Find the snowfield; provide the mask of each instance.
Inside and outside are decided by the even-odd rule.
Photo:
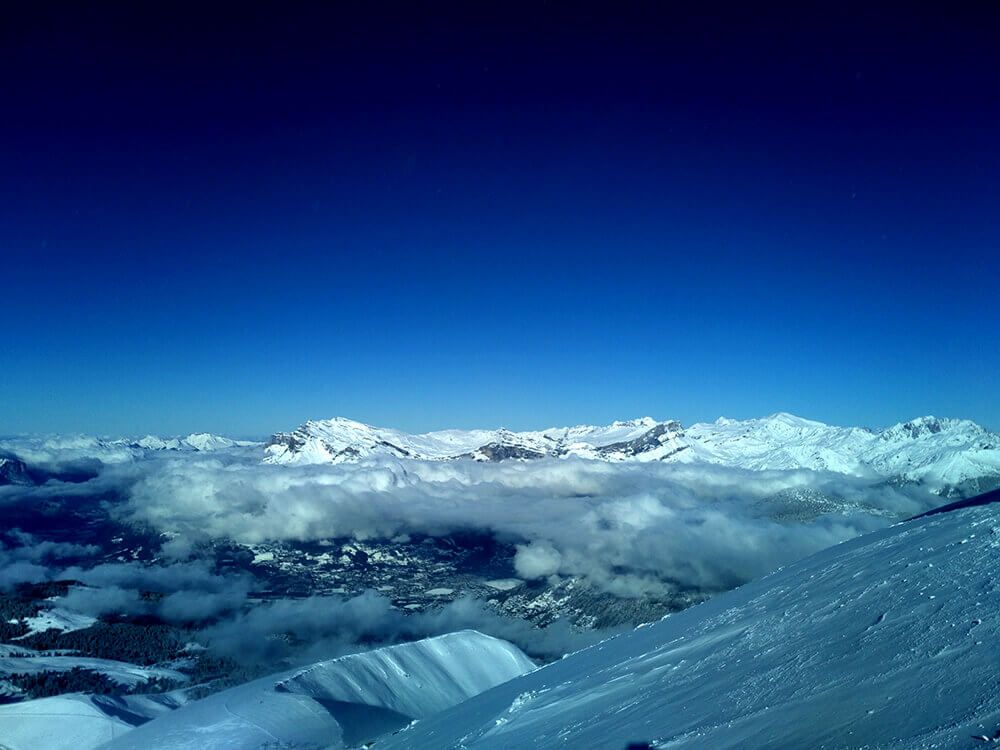
[[[351,748],[459,703],[483,691],[533,670],[536,666],[512,644],[471,631],[465,631],[344,657],[279,675],[267,677],[209,696],[149,722],[103,746],[111,750],[162,748],[166,750],[217,748],[304,747]]]
[[[58,630],[64,632],[69,632],[90,627],[98,620],[91,616],[75,612],[59,607],[55,607],[47,610],[42,610],[32,617],[24,618],[23,623],[28,627],[28,632],[11,640],[15,641],[21,640],[35,633],[44,632],[48,630]]]
[[[974,737],[994,737],[1000,721],[1000,492],[985,497],[993,501],[920,518],[846,542],[700,605],[572,655],[469,700],[380,742],[378,748],[416,750],[473,749],[622,748],[643,741],[655,748],[966,748],[982,746]]]
[[[133,695],[118,697],[94,695],[68,694],[0,706],[0,748],[7,750],[90,750],[128,732],[137,724],[174,709],[184,701],[182,692],[174,692],[147,696]]]
[[[93,702],[92,697],[78,694],[69,694],[0,706],[0,747],[11,750],[89,750],[130,730],[132,726],[123,720],[102,710]]]

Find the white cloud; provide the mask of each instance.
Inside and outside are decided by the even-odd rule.
[[[40,540],[16,527],[5,532],[0,532],[0,590],[5,590],[23,583],[36,583],[50,580],[54,574],[52,563],[58,560],[89,557],[100,551],[96,546]]]
[[[562,556],[551,544],[544,542],[535,542],[525,545],[517,545],[514,561],[514,566],[518,575],[528,580],[539,579],[554,575],[559,572]]]
[[[246,605],[252,582],[248,574],[217,574],[206,561],[185,559],[201,544],[217,537],[247,543],[275,540],[402,538],[409,534],[486,533],[515,546],[514,571],[526,580],[574,575],[618,596],[662,595],[681,588],[713,591],[731,588],[802,556],[936,505],[940,500],[916,488],[896,488],[838,475],[804,471],[750,472],[719,467],[672,464],[616,464],[575,459],[501,463],[376,461],[332,466],[287,467],[261,464],[248,454],[159,455],[135,462],[103,466],[98,476],[81,483],[51,482],[0,496],[14,502],[70,501],[77,504],[117,497],[106,506],[123,521],[147,524],[170,535],[158,563],[123,562],[79,565],[95,549],[44,541],[12,531],[0,545],[0,586],[58,577],[80,580],[87,586],[73,588],[60,604],[90,614],[156,615],[172,623],[198,627],[217,652],[253,663],[316,659],[470,626],[513,641],[535,655],[552,658],[598,635],[574,633],[565,621],[540,630],[523,621],[501,617],[476,600],[462,598],[430,612],[403,614],[384,597],[370,592],[353,598],[321,597]]]
[[[625,595],[656,591],[672,585],[726,589],[809,553],[933,506],[935,498],[918,490],[876,486],[864,480],[807,471],[751,472],[708,466],[657,464],[617,464],[579,460],[549,460],[487,464],[465,461],[439,462],[371,462],[333,466],[281,467],[215,457],[151,461],[137,474],[133,468],[120,476],[129,484],[125,516],[180,535],[182,553],[195,541],[224,536],[246,544],[270,540],[312,540],[337,537],[386,538],[408,533],[439,535],[468,529],[489,533],[519,546],[516,561],[520,574],[533,579],[554,574],[584,576],[601,588]],[[820,512],[804,514],[805,522],[783,521],[770,516],[800,501],[774,500],[776,492],[815,489],[829,496]]]

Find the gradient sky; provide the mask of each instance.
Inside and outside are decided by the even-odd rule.
[[[680,15],[665,4],[420,4],[422,10],[375,3],[334,10],[197,10],[169,5],[96,10],[79,7],[6,17],[0,25],[0,257],[5,325],[0,342],[0,433],[74,431],[108,434],[215,432],[254,437],[334,414],[411,430],[500,425],[518,429],[652,415],[687,422],[789,411],[834,423],[879,426],[923,414],[967,417],[999,429],[1000,305],[1000,50],[997,19],[960,8],[947,17],[850,8],[758,14],[717,6],[701,15]]]

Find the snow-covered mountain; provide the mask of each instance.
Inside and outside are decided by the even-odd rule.
[[[601,427],[587,426],[551,429],[533,432],[513,432],[505,429],[447,430],[418,434],[411,434],[388,428],[380,428],[343,418],[307,422],[291,433],[277,433],[265,447],[266,462],[283,464],[336,463],[359,460],[374,455],[433,460],[468,458],[479,460],[501,460],[509,458],[539,458],[548,456],[577,455],[614,460],[623,460],[654,449],[653,445],[632,445],[636,440],[654,440],[657,446],[669,441],[669,431],[681,429],[676,422],[659,423],[647,417]]]
[[[446,430],[415,435],[341,418],[307,422],[292,432],[275,434],[265,448],[265,463],[302,464],[354,462],[371,457],[386,456],[402,459],[445,460],[464,458],[485,461],[555,457],[573,457],[612,461],[702,462],[755,471],[799,468],[898,481],[919,482],[938,492],[973,494],[993,487],[1000,478],[1000,436],[968,420],[922,417],[878,431],[865,428],[832,426],[781,412],[760,419],[740,420],[725,419],[684,427],[674,420],[660,422],[648,417],[602,426],[582,426],[527,432],[500,430]]]
[[[12,457],[6,457],[0,456],[0,485],[27,485],[34,484],[23,461]]]
[[[840,544],[727,594],[581,651],[500,686],[381,741],[377,747],[392,750],[583,748],[624,748],[634,743],[653,748],[788,748],[853,747],[906,749],[974,747],[994,743],[1000,729],[1000,683],[997,679],[1000,627],[996,588],[1000,568],[1000,493],[992,493],[993,503],[955,509],[914,520]]]
[[[236,440],[208,433],[193,433],[185,437],[163,438],[150,435],[137,440],[115,441],[119,443],[123,442],[129,445],[145,450],[195,451],[204,452],[229,449],[237,447],[249,447],[259,444],[252,441]]]
[[[473,631],[465,631],[339,658],[255,680],[190,703],[183,689],[158,694],[113,696],[70,694],[0,705],[0,747],[12,750],[123,748],[227,748],[235,750],[268,747],[334,748],[353,747],[462,702],[475,695],[534,669],[535,665],[514,645]],[[157,670],[103,660],[32,655],[35,659],[77,661],[89,668],[100,668],[120,682],[149,676]],[[21,657],[17,663],[0,648],[0,665],[19,670],[30,658]]]
[[[195,433],[184,437],[164,438],[150,435],[140,438],[123,438],[111,439],[85,435],[65,435],[34,437],[16,437],[0,439],[0,451],[23,465],[51,469],[76,463],[97,462],[104,464],[126,463],[162,452],[206,452],[254,447],[261,444],[252,441],[236,440],[207,433]]]
[[[352,748],[437,713],[493,687],[533,670],[536,666],[512,644],[472,631],[461,632],[343,657],[234,687],[177,709],[131,731],[102,747],[118,750],[136,749],[227,748],[231,750],[249,750],[263,747],[328,748]]]

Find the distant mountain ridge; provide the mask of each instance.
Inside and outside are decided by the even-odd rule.
[[[839,427],[781,412],[757,419],[741,420],[724,419],[685,427],[675,420],[660,421],[647,417],[598,426],[587,425],[519,432],[504,429],[446,430],[417,434],[376,427],[341,417],[306,422],[291,432],[275,434],[265,446],[264,463],[291,465],[353,462],[380,456],[399,459],[500,461],[574,457],[615,462],[663,461],[681,463],[705,463],[755,471],[803,469],[922,484],[944,495],[976,493],[1000,485],[1000,436],[971,421],[924,416],[880,430],[856,427]]]
[[[164,438],[150,435],[140,438],[119,438],[113,439],[84,435],[29,436],[0,439],[0,456],[8,456],[7,470],[11,470],[15,459],[21,466],[21,471],[25,470],[25,464],[30,467],[50,467],[54,465],[78,462],[98,462],[104,464],[126,463],[159,453],[201,453],[259,446],[259,442],[232,439],[208,433],[193,433],[187,436]]]

